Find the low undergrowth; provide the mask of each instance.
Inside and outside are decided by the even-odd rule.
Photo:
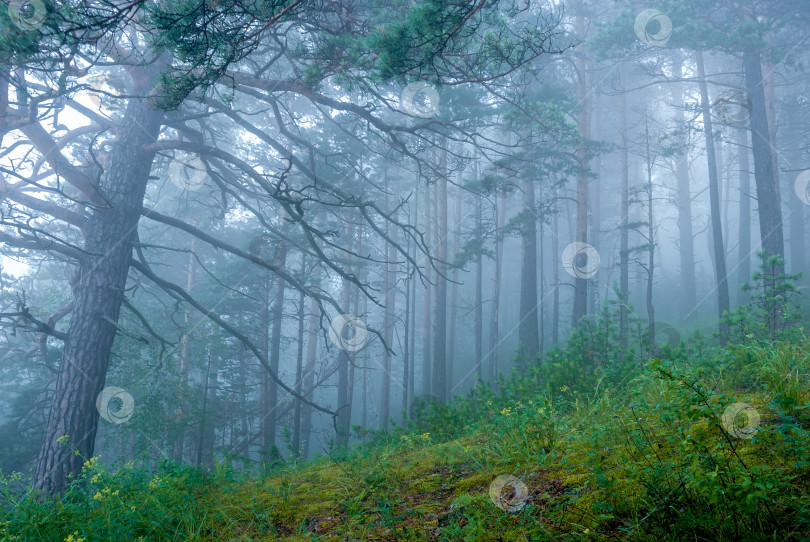
[[[262,477],[236,472],[223,463],[212,471],[135,461],[113,471],[97,459],[89,459],[82,474],[56,502],[19,489],[20,475],[3,478],[0,487],[0,541],[99,542],[113,540],[139,541],[358,540],[810,540],[810,386],[808,380],[810,349],[800,329],[783,342],[767,343],[753,339],[726,348],[686,347],[668,349],[652,361],[609,374],[610,367],[571,363],[565,352],[498,383],[497,391],[482,388],[450,405],[424,408],[414,423],[342,454],[279,470]],[[498,480],[508,480],[502,490],[492,489]]]

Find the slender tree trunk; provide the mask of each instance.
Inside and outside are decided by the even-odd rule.
[[[483,381],[483,289],[482,285],[483,279],[483,261],[480,249],[476,256],[474,327],[475,355],[475,359],[478,381]],[[475,213],[476,235],[478,239],[478,246],[483,247],[482,200],[481,194],[475,196]],[[474,178],[478,179],[477,159],[474,164]]]
[[[628,335],[629,331],[628,318],[629,309],[627,305],[629,293],[629,230],[628,226],[629,214],[629,174],[627,112],[625,74],[624,63],[620,62],[619,71],[621,89],[620,97],[621,164],[620,209],[620,277],[619,294],[621,298],[619,308],[620,331],[619,329],[620,345],[624,349],[628,344]]]
[[[395,295],[396,289],[393,259],[394,259],[394,249],[390,243],[386,243],[385,249],[384,296],[384,336],[387,346],[392,347],[395,312]],[[391,376],[391,355],[387,347],[383,352],[383,364],[381,374],[380,397],[381,404],[380,409],[380,423],[382,429],[387,429],[390,416],[390,398]],[[389,234],[389,226],[386,224],[386,233]]]
[[[298,395],[303,395],[303,370],[305,323],[305,299],[303,290],[300,289],[298,303],[298,334],[296,364],[296,375],[294,389]],[[295,400],[293,421],[292,450],[296,458],[300,458],[301,452],[301,416],[302,402],[299,400]],[[306,256],[303,254],[301,264],[301,276],[306,276]]]
[[[685,138],[678,136],[683,148],[675,158],[675,172],[677,184],[677,199],[678,215],[677,222],[679,233],[678,237],[680,262],[679,283],[679,308],[682,318],[692,312],[696,305],[695,268],[694,243],[692,225],[692,197],[690,187],[688,156]],[[670,84],[675,116],[675,124],[679,127],[685,125],[685,118],[683,106],[684,93],[682,83]],[[674,78],[679,79],[683,77],[683,63],[680,51],[676,50],[672,53]]]
[[[306,360],[303,376],[303,386],[307,400],[312,400],[314,390],[316,361],[318,349],[319,315],[321,311],[316,298],[311,298],[309,305],[309,314],[307,328],[308,341],[307,345]],[[304,460],[308,458],[311,438],[312,420],[312,406],[303,403],[301,415],[301,438],[303,445],[301,456]],[[320,265],[316,264],[313,270],[313,288],[318,288],[320,284],[322,271]]]
[[[751,196],[750,171],[748,136],[748,130],[740,127],[737,131],[737,144],[739,151],[739,183],[740,187],[739,224],[739,246],[738,285],[738,306],[746,305],[750,299],[750,294],[741,288],[742,284],[747,284],[751,276],[751,265],[750,261],[751,251]]]
[[[765,92],[764,94],[760,51],[750,48],[743,51],[743,58],[747,93],[752,107],[750,115],[754,168],[760,228],[761,244],[764,252],[784,258],[784,248],[781,206],[774,168],[771,140],[768,127]],[[780,275],[784,270],[780,267],[776,272]]]
[[[432,385],[433,393],[439,401],[444,402],[448,401],[447,369],[447,282],[445,278],[447,271],[446,263],[448,254],[447,243],[448,226],[447,211],[447,154],[446,143],[443,143],[440,152],[440,177],[437,182],[438,199],[437,204],[438,231],[437,255],[439,261],[437,265],[438,269],[436,285],[435,316],[434,329],[433,372]]]
[[[186,424],[185,420],[188,413],[187,395],[188,391],[188,380],[191,357],[191,338],[190,334],[192,311],[192,307],[187,306],[184,315],[184,331],[181,341],[179,376],[178,410],[176,414],[178,422],[177,434],[173,443],[173,460],[179,464],[183,463],[184,441]],[[195,282],[196,270],[195,262],[196,238],[192,240],[187,262],[187,275],[186,290],[191,294]]]
[[[720,212],[720,204],[719,185],[711,114],[702,51],[697,51],[696,56],[704,130],[706,142],[709,174],[709,187],[712,233],[718,301],[718,306],[720,343],[725,344],[728,334],[728,327],[723,318],[724,314],[729,311],[729,295],[726,269],[725,250]]]
[[[350,380],[349,369],[351,358],[347,349],[343,348],[338,354],[338,376],[337,399],[338,411],[335,442],[338,449],[344,449],[348,448],[351,414],[351,403],[349,395]],[[341,288],[342,297],[341,306],[345,314],[351,314],[351,283],[344,278]],[[344,250],[347,254],[351,252],[353,241],[353,230],[350,221],[346,220],[344,224]],[[346,333],[354,330],[351,326],[347,325],[339,332]],[[347,340],[353,337],[342,337]]]
[[[581,44],[576,59],[577,83],[577,102],[579,106],[577,118],[577,126],[582,139],[576,150],[577,163],[576,208],[576,241],[582,243],[588,243],[588,160],[585,146],[590,134],[589,126],[590,120],[589,79],[584,44]],[[588,279],[575,277],[572,327],[576,327],[580,321],[587,313],[588,301]],[[583,15],[577,15],[576,20],[577,35],[585,36],[585,24]]]
[[[594,167],[595,177],[590,184],[590,188],[592,200],[591,209],[591,224],[590,243],[598,253],[601,243],[601,159],[598,154],[594,160]],[[597,272],[591,280],[591,290],[588,303],[588,313],[593,314],[598,311],[600,284],[600,276],[602,272],[601,265]],[[598,107],[598,100],[594,99],[592,115],[594,122],[595,138],[598,140],[603,137],[601,126],[601,118]],[[542,330],[543,326],[541,314],[541,352],[543,345]],[[541,234],[541,251],[542,255],[542,232]],[[542,261],[541,263],[541,276],[542,274]]]
[[[214,464],[214,453],[216,429],[215,416],[213,413],[216,412],[216,399],[218,384],[218,366],[214,355],[209,352],[205,380],[202,410],[200,418],[200,431],[198,445],[196,466],[204,465],[211,466]]]
[[[537,314],[538,305],[537,294],[537,230],[536,226],[534,185],[531,179],[526,178],[523,182],[523,212],[526,217],[521,229],[522,233],[522,248],[521,271],[519,327],[519,340],[524,350],[525,358],[522,363],[531,364],[539,352],[539,326]],[[525,375],[526,366],[522,367]]]
[[[96,402],[105,385],[108,365],[125,288],[143,200],[154,155],[143,149],[156,141],[163,114],[152,107],[147,100],[132,99],[128,105],[114,142],[105,181],[101,189],[108,207],[95,209],[88,219],[84,235],[84,250],[80,257],[73,290],[74,300],[73,309],[46,424],[43,442],[39,452],[33,483],[35,488],[49,494],[64,492],[69,476],[76,476],[81,472],[84,461],[93,456],[99,417]],[[68,442],[59,441],[67,436]]]
[[[506,204],[506,198],[498,198],[495,208],[495,221],[496,225],[495,234],[495,257],[492,296],[492,306],[490,320],[489,347],[489,371],[490,379],[494,384],[498,375],[498,352],[499,330],[499,318],[501,275],[503,248],[503,241],[500,236],[505,224]]]
[[[655,318],[653,300],[653,294],[655,254],[655,229],[653,205],[653,184],[652,180],[653,160],[651,154],[650,147],[651,143],[649,129],[649,119],[645,114],[646,167],[647,181],[647,238],[649,246],[647,266],[646,305],[648,320],[648,328],[650,347],[650,357],[655,356]]]
[[[426,396],[430,395],[432,387],[431,380],[432,365],[431,361],[432,332],[432,287],[431,283],[433,279],[434,273],[432,266],[427,262],[425,273],[427,282],[424,288],[423,313],[423,330],[422,393]],[[424,203],[425,231],[424,237],[427,250],[432,253],[433,247],[431,247],[432,231],[430,184],[425,187]]]
[[[270,314],[271,329],[268,356],[268,364],[273,373],[277,375],[280,361],[281,339],[285,291],[286,283],[282,279],[276,278],[274,297]],[[276,445],[276,434],[278,399],[278,386],[275,380],[267,379],[267,388],[266,408],[263,412],[263,429],[262,448],[266,461],[275,462],[278,458],[278,449]],[[286,248],[282,245],[277,248],[277,257],[280,263],[282,270],[286,263]]]
[[[458,281],[458,267],[454,266],[452,272],[452,280],[450,298],[450,310],[448,334],[448,377],[447,382],[449,387],[453,387],[453,380],[455,357],[455,350],[457,319]],[[460,232],[462,205],[462,172],[460,168],[457,177],[457,182],[455,190],[453,239],[454,253],[457,254],[460,252]]]

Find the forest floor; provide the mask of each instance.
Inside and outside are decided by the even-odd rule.
[[[310,463],[285,466],[257,479],[221,464],[211,471],[172,466],[147,468],[131,462],[115,472],[94,460],[88,461],[82,481],[71,495],[56,503],[40,503],[32,496],[19,497],[12,508],[0,509],[0,541],[43,540],[65,542],[181,540],[220,541],[301,540],[713,540],[810,540],[810,381],[810,348],[805,341],[774,346],[744,345],[699,354],[685,353],[673,362],[652,362],[624,385],[597,385],[598,391],[584,393],[561,386],[553,391],[522,378],[503,383],[500,393],[463,401],[454,407],[434,410],[418,427],[370,436],[375,440],[337,457],[327,456]]]

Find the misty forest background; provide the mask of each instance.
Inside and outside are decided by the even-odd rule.
[[[794,1],[664,0],[648,5],[631,1],[310,1],[4,1],[0,10],[0,325],[0,473],[22,473],[15,484],[58,495],[94,456],[110,467],[134,460],[263,472],[327,455],[333,458],[407,428],[438,436],[419,420],[454,402],[507,393],[521,377],[553,391],[620,386],[651,361],[693,344],[705,349],[758,340],[771,345],[808,318],[804,290],[810,210],[810,81],[807,74],[810,5]]]

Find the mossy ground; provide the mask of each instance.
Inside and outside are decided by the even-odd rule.
[[[72,542],[122,541],[399,540],[806,540],[810,535],[810,439],[810,391],[807,341],[772,346],[744,345],[710,352],[697,361],[684,351],[669,362],[652,362],[631,381],[596,391],[545,388],[523,384],[517,387],[504,383],[501,393],[471,399],[455,407],[437,411],[410,431],[400,430],[342,455],[275,470],[262,477],[233,471],[222,465],[212,472],[166,465],[158,467],[129,464],[113,472],[98,461],[89,461],[81,481],[60,502],[39,502],[35,495],[10,491],[18,477],[5,480],[5,505],[0,510],[0,540]],[[504,474],[519,477],[529,490],[521,509],[510,513],[495,505],[488,492],[494,479]],[[746,402],[760,417],[754,432],[739,433],[722,419],[730,404]],[[755,420],[743,418],[734,422],[744,429]],[[452,418],[459,429],[442,432]]]

